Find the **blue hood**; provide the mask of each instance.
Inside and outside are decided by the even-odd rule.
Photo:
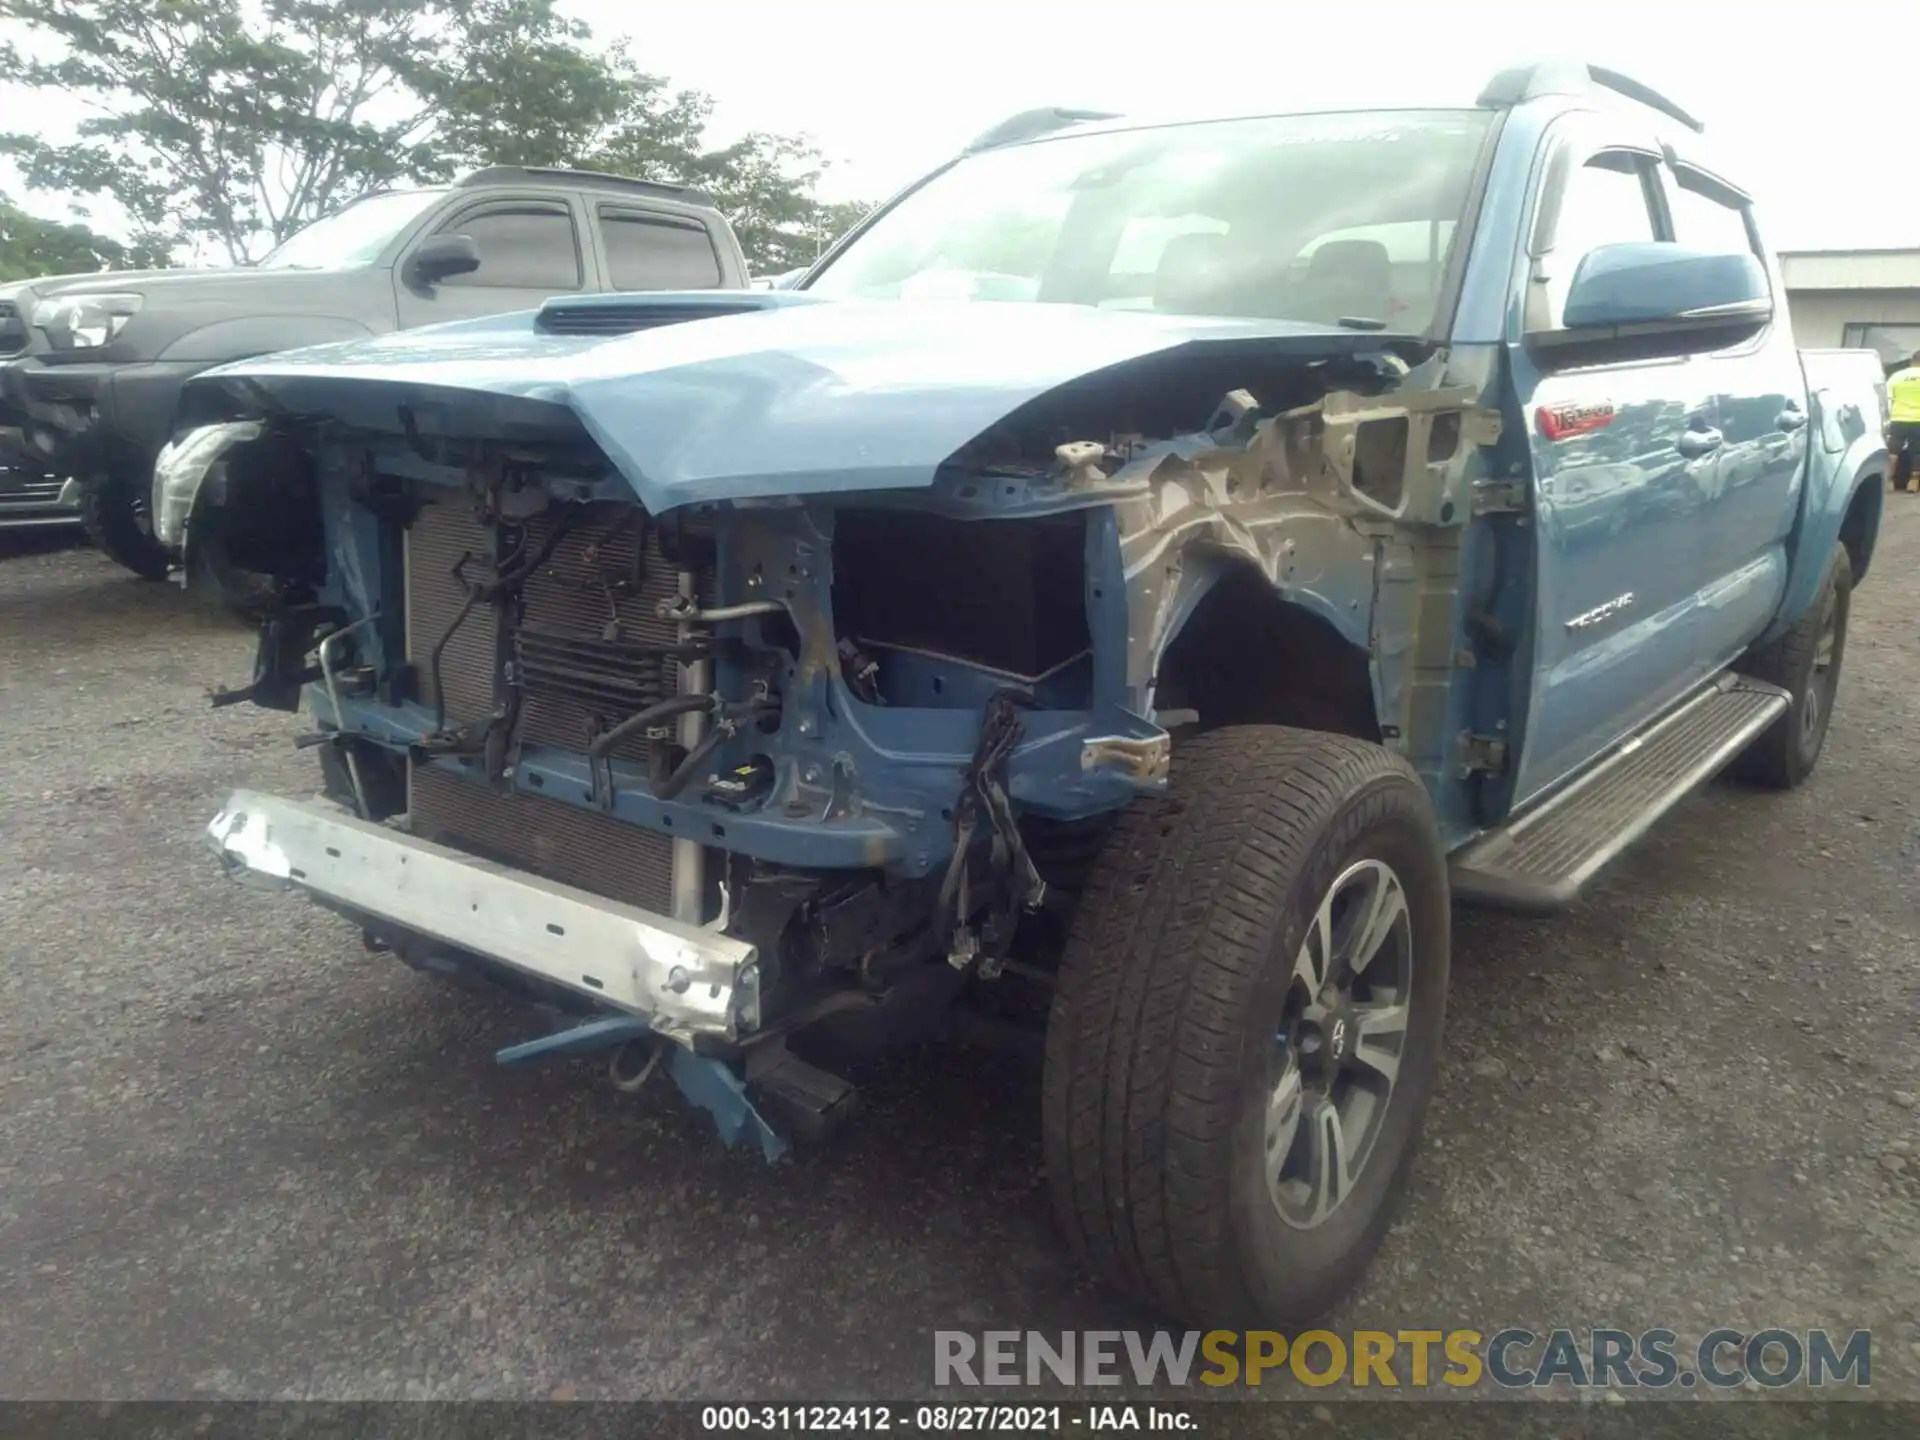
[[[431,413],[448,433],[488,434],[487,421],[532,402],[569,408],[654,513],[695,502],[925,487],[952,454],[1035,397],[1093,372],[1185,346],[1239,346],[1322,355],[1381,348],[1388,337],[1286,322],[1209,319],[1047,304],[820,301],[803,293],[680,293],[551,302],[545,311],[447,325],[279,354],[221,367],[192,382],[195,418],[212,418],[210,398],[397,431],[401,406]],[[562,311],[576,320],[625,306],[648,312],[649,329],[613,336],[551,333]],[[710,316],[717,307],[738,312],[670,323],[674,311]]]

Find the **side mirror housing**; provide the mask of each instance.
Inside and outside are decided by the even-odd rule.
[[[1752,253],[1705,251],[1664,242],[1634,242],[1596,247],[1581,259],[1568,292],[1562,328],[1530,331],[1526,343],[1547,362],[1571,364],[1617,359],[1665,357],[1723,349],[1755,336],[1773,319],[1774,308],[1766,269]]]
[[[439,234],[428,237],[421,242],[405,262],[404,279],[415,288],[428,288],[451,276],[470,273],[480,268],[480,258],[476,244],[469,235],[457,234]]]

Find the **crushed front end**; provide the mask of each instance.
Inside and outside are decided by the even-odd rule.
[[[312,712],[328,802],[234,794],[209,830],[213,846],[237,877],[302,889],[361,925],[368,944],[420,967],[505,980],[570,1021],[502,1059],[624,1045],[628,1077],[665,1058],[686,1094],[775,1154],[784,1128],[835,1120],[852,1094],[821,1057],[925,1034],[965,989],[1035,970],[1109,817],[1166,781],[1174,729],[1195,717],[1156,709],[1156,668],[1165,643],[1222,572],[1249,571],[1317,608],[1371,624],[1379,550],[1408,508],[1465,505],[1452,448],[1435,464],[1427,434],[1472,410],[1464,395],[1427,385],[1388,403],[1409,367],[1376,339],[1350,336],[1177,354],[1177,365],[1048,380],[957,449],[936,438],[923,483],[874,485],[854,463],[836,479],[734,478],[669,490],[663,476],[703,429],[662,437],[644,463],[592,406],[527,394],[294,367],[279,390],[215,373],[191,422],[258,420],[281,449],[277,466],[252,468],[290,522],[252,563],[275,577],[282,602],[263,627],[253,683],[215,698]],[[1402,440],[1389,465],[1353,442],[1381,406]]]

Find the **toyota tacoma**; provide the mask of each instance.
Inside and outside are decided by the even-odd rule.
[[[1505,71],[1469,106],[1153,123],[1052,112],[1015,118],[871,215],[789,290],[562,297],[529,313],[275,356],[194,379],[178,423],[258,425],[275,458],[226,490],[301,518],[246,562],[284,582],[249,683],[215,698],[310,712],[326,798],[233,793],[209,840],[235,877],[306,893],[417,968],[507,981],[569,1019],[500,1054],[503,1062],[603,1050],[623,1084],[662,1069],[722,1130],[768,1153],[849,1113],[858,1054],[966,1013],[1044,1038],[1041,1134],[1061,1229],[1098,1275],[1195,1324],[1284,1324],[1321,1313],[1355,1281],[1387,1229],[1439,1071],[1455,899],[1554,911],[1686,794],[1731,765],[1762,786],[1795,787],[1815,768],[1834,713],[1852,591],[1870,569],[1883,499],[1882,394],[1871,355],[1797,350],[1757,213],[1686,111],[1624,75],[1574,64]]]

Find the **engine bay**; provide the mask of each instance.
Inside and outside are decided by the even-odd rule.
[[[1165,782],[1176,731],[1292,713],[1350,734],[1393,737],[1369,692],[1367,650],[1377,568],[1404,515],[1443,525],[1457,511],[1469,392],[1410,369],[1404,345],[1351,338],[1327,354],[1218,341],[1107,367],[1035,396],[953,452],[923,490],[811,494],[649,511],[616,467],[562,424],[549,438],[309,432],[295,499],[315,516],[264,636],[254,685],[228,695],[291,708],[307,690],[337,795],[366,818],[583,890],[752,941],[768,1016],[815,1017],[885,1005],[903,984],[936,992],[1023,966],[1023,937],[1045,934],[1113,815]],[[260,502],[265,467],[240,463],[224,499]],[[1251,644],[1275,661],[1250,670],[1241,661]]]

